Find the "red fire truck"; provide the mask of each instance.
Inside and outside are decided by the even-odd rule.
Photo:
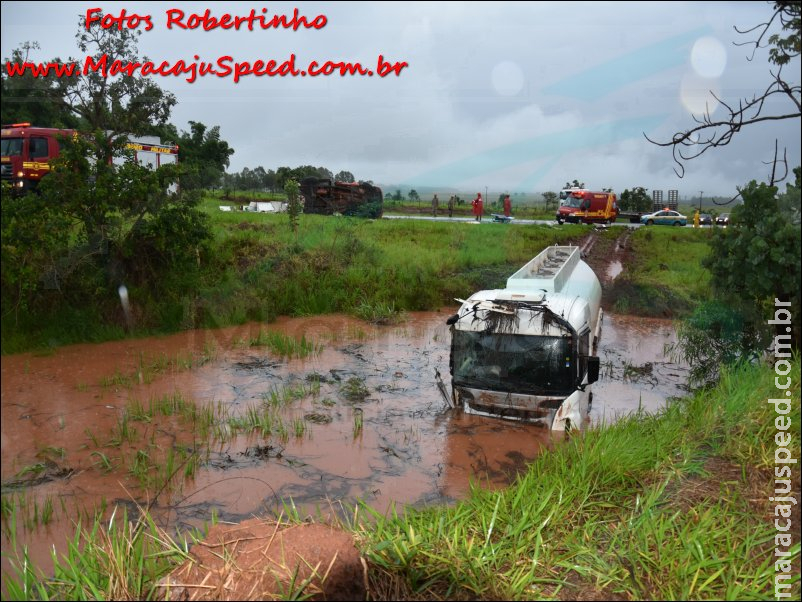
[[[584,189],[571,189],[565,191],[565,196],[556,216],[557,222],[561,224],[565,222],[576,223],[605,223],[610,224],[616,221],[619,211],[615,194],[611,192],[594,192]]]
[[[43,177],[48,174],[51,168],[51,161],[59,155],[60,143],[66,138],[77,135],[76,130],[35,127],[26,122],[2,126],[1,149],[0,178],[11,185],[16,193],[22,194],[30,190],[34,190]],[[162,145],[158,137],[149,136],[129,140],[126,148],[133,150],[138,164],[157,169],[161,165],[178,162],[178,145]]]

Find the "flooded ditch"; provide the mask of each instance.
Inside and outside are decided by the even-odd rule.
[[[340,512],[360,498],[382,513],[394,503],[420,506],[447,503],[465,496],[472,481],[491,488],[507,485],[543,450],[557,444],[542,427],[463,414],[448,410],[433,377],[438,369],[448,384],[449,332],[445,322],[451,310],[439,312],[414,313],[400,326],[375,326],[343,316],[284,319],[272,324],[183,333],[169,337],[66,347],[44,357],[27,354],[2,357],[3,570],[14,532],[19,545],[28,545],[31,558],[46,567],[53,542],[58,548],[72,532],[80,512],[123,503],[136,513],[136,504],[147,507],[163,527],[199,527],[213,515],[232,521],[281,513],[284,504],[293,504],[302,514]],[[608,423],[631,411],[657,411],[670,396],[681,395],[686,371],[663,358],[663,346],[674,338],[670,321],[607,315],[604,321],[601,353],[602,375],[594,390],[590,424]],[[287,357],[276,347],[263,346],[267,330],[280,341],[303,341],[305,349],[285,352],[306,357]]]

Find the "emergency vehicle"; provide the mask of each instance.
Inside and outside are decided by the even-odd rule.
[[[616,196],[611,192],[594,192],[584,189],[572,189],[565,192],[566,196],[556,215],[557,222],[561,224],[565,222],[576,223],[605,223],[610,224],[615,222],[619,213]]]
[[[61,142],[68,138],[78,135],[76,130],[38,127],[31,126],[28,122],[2,126],[1,139],[0,178],[11,185],[16,193],[22,194],[35,189],[44,176],[50,172],[52,161],[59,155]],[[130,138],[126,147],[134,152],[135,159],[141,165],[154,169],[166,164],[177,163],[179,146],[162,144],[158,137],[152,136]],[[178,188],[175,184],[170,187],[170,192],[175,192]],[[113,162],[118,163],[125,159],[120,157]]]

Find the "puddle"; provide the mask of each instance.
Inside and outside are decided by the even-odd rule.
[[[164,527],[201,526],[215,510],[221,519],[234,521],[281,512],[281,502],[291,499],[302,514],[337,511],[361,498],[382,513],[394,503],[421,505],[448,503],[465,496],[472,480],[492,488],[507,485],[544,449],[554,445],[547,431],[538,426],[449,412],[433,380],[436,368],[447,378],[450,335],[445,322],[451,311],[412,313],[404,326],[380,327],[342,316],[284,319],[269,325],[254,324],[212,331],[196,331],[162,338],[66,347],[45,358],[25,354],[2,357],[2,473],[4,499],[21,506],[17,532],[19,544],[27,544],[33,560],[49,567],[50,549],[71,534],[78,509],[91,509],[118,500],[135,512],[133,500],[146,505]],[[606,315],[602,340],[602,379],[595,385],[591,422],[596,424],[638,409],[659,410],[667,396],[679,394],[685,371],[665,363],[661,347],[674,335],[669,321]],[[246,343],[263,328],[322,345],[322,351],[305,359],[286,360]],[[179,408],[212,406],[222,427],[208,435],[199,430],[200,417],[182,418]],[[121,420],[135,400],[144,409],[152,400],[168,400],[173,408],[141,420]],[[23,514],[50,504],[54,511],[47,527],[24,527]],[[259,413],[263,430],[239,436],[233,424]],[[3,552],[9,546],[4,516]],[[162,485],[168,475],[174,475],[168,486]],[[17,481],[32,479],[26,488]]]
[[[658,411],[665,406],[667,398],[685,396],[688,371],[687,367],[673,363],[664,355],[664,346],[677,340],[671,320],[616,315],[607,313],[604,317],[599,357],[601,362],[600,380],[593,385],[593,400],[590,413],[590,420],[593,425],[612,422],[625,415],[641,410],[652,413]]]

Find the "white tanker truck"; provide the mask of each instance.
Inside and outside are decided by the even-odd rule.
[[[588,386],[599,378],[599,361],[597,351],[602,319],[600,283],[593,271],[581,258],[579,246],[553,246],[545,249],[508,279],[505,289],[479,291],[463,302],[458,312],[448,319],[452,334],[450,361],[452,388],[450,401],[441,380],[441,388],[449,403],[471,413],[542,423],[554,430],[580,428],[588,413],[591,395]]]

